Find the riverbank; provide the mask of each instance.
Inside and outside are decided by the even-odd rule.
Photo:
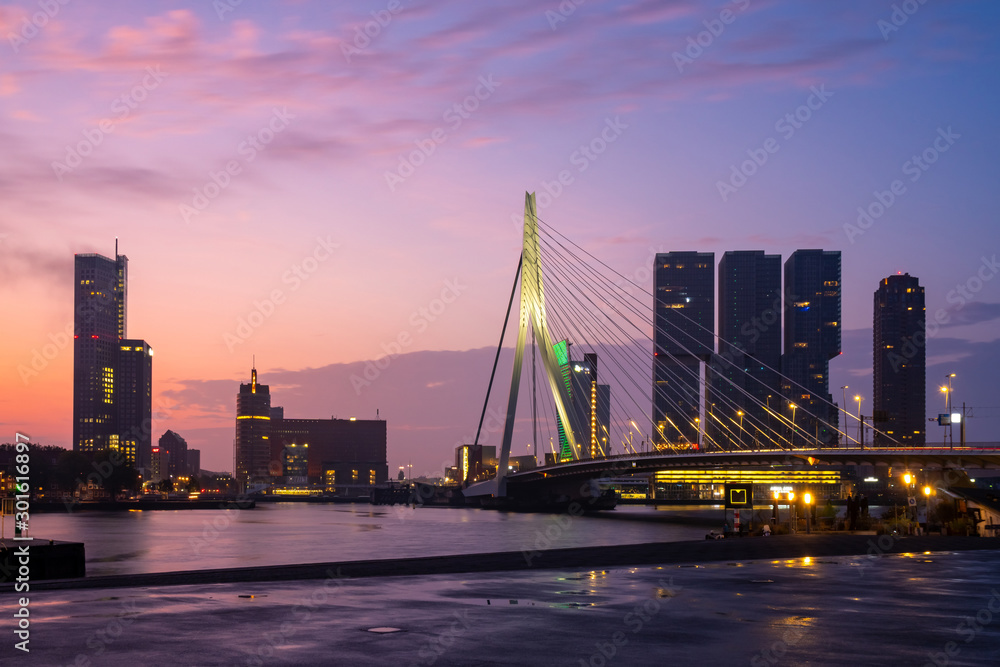
[[[742,561],[934,552],[1000,550],[1000,538],[920,536],[904,537],[838,534],[834,535],[798,535],[607,546],[425,557],[350,561],[105,576],[33,582],[32,589],[47,590],[91,588],[150,587],[203,584],[308,580],[449,574],[526,571],[541,569],[605,568],[646,565],[691,564],[725,561]],[[0,585],[0,592],[10,592],[12,585]]]

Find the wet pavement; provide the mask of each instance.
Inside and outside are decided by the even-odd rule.
[[[5,630],[0,659],[3,664],[46,665],[582,665],[745,664],[754,665],[1000,665],[1000,550],[856,556],[826,556],[592,569],[584,568],[372,578],[331,577],[308,581],[37,591],[31,595],[31,654],[13,651],[13,634]],[[16,602],[5,593],[2,616],[9,619]]]

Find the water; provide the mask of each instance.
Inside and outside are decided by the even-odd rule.
[[[521,514],[475,509],[329,504],[260,504],[253,510],[216,510],[93,512],[31,515],[32,536],[85,543],[88,576],[268,565],[412,557],[703,539],[708,528],[720,528],[722,509],[629,506],[596,516]],[[690,522],[682,524],[665,522],[681,514]]]

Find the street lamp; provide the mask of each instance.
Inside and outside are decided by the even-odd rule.
[[[843,400],[841,408],[846,416],[848,414],[846,406],[846,390],[849,386],[845,385],[841,387],[843,396]],[[848,447],[846,428],[847,428],[847,421],[845,416],[843,427],[842,429],[843,433],[843,438],[844,448]]]
[[[953,426],[951,417],[952,413],[952,379],[957,374],[952,373],[947,375],[948,387],[947,397],[949,418],[949,439],[951,447],[953,448]]]
[[[863,450],[864,444],[864,440],[862,415],[861,411],[862,407],[863,396],[857,395],[854,397],[858,404],[859,437],[860,446]]]
[[[806,492],[803,497],[804,502],[805,506],[807,523],[807,534],[811,534],[810,518],[811,520],[811,509],[812,497],[810,493]]]
[[[798,406],[793,403],[789,403],[789,407],[791,408],[792,412],[792,446],[794,449],[795,443],[795,412]]]
[[[930,497],[932,493],[932,489],[928,484],[923,490],[926,500],[925,532],[926,532],[926,527],[929,527],[930,523]]]
[[[737,414],[740,419],[739,425],[740,431],[740,436],[739,443],[741,450],[743,447],[743,418],[744,414],[742,410],[737,410]]]

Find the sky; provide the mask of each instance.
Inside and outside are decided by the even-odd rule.
[[[955,371],[955,398],[978,408],[969,439],[1000,441],[996,391],[1000,282],[997,178],[1000,8],[993,2],[581,2],[269,2],[70,2],[0,4],[0,306],[8,319],[0,352],[0,442],[26,431],[37,443],[71,446],[73,254],[91,252],[113,256],[115,241],[130,261],[128,334],[149,341],[154,350],[154,439],[171,428],[201,450],[203,468],[231,471],[236,392],[253,364],[289,417],[380,416],[389,422],[389,464],[437,474],[457,444],[474,434],[518,256],[525,190],[538,193],[539,217],[622,274],[645,284],[655,251],[760,249],[786,256],[799,247],[842,250],[844,354],[831,363],[831,387],[871,397],[871,296],[883,277],[901,271],[917,276],[925,288],[928,317],[928,412],[936,415],[941,379]],[[509,383],[510,354],[498,373],[501,400]]]

